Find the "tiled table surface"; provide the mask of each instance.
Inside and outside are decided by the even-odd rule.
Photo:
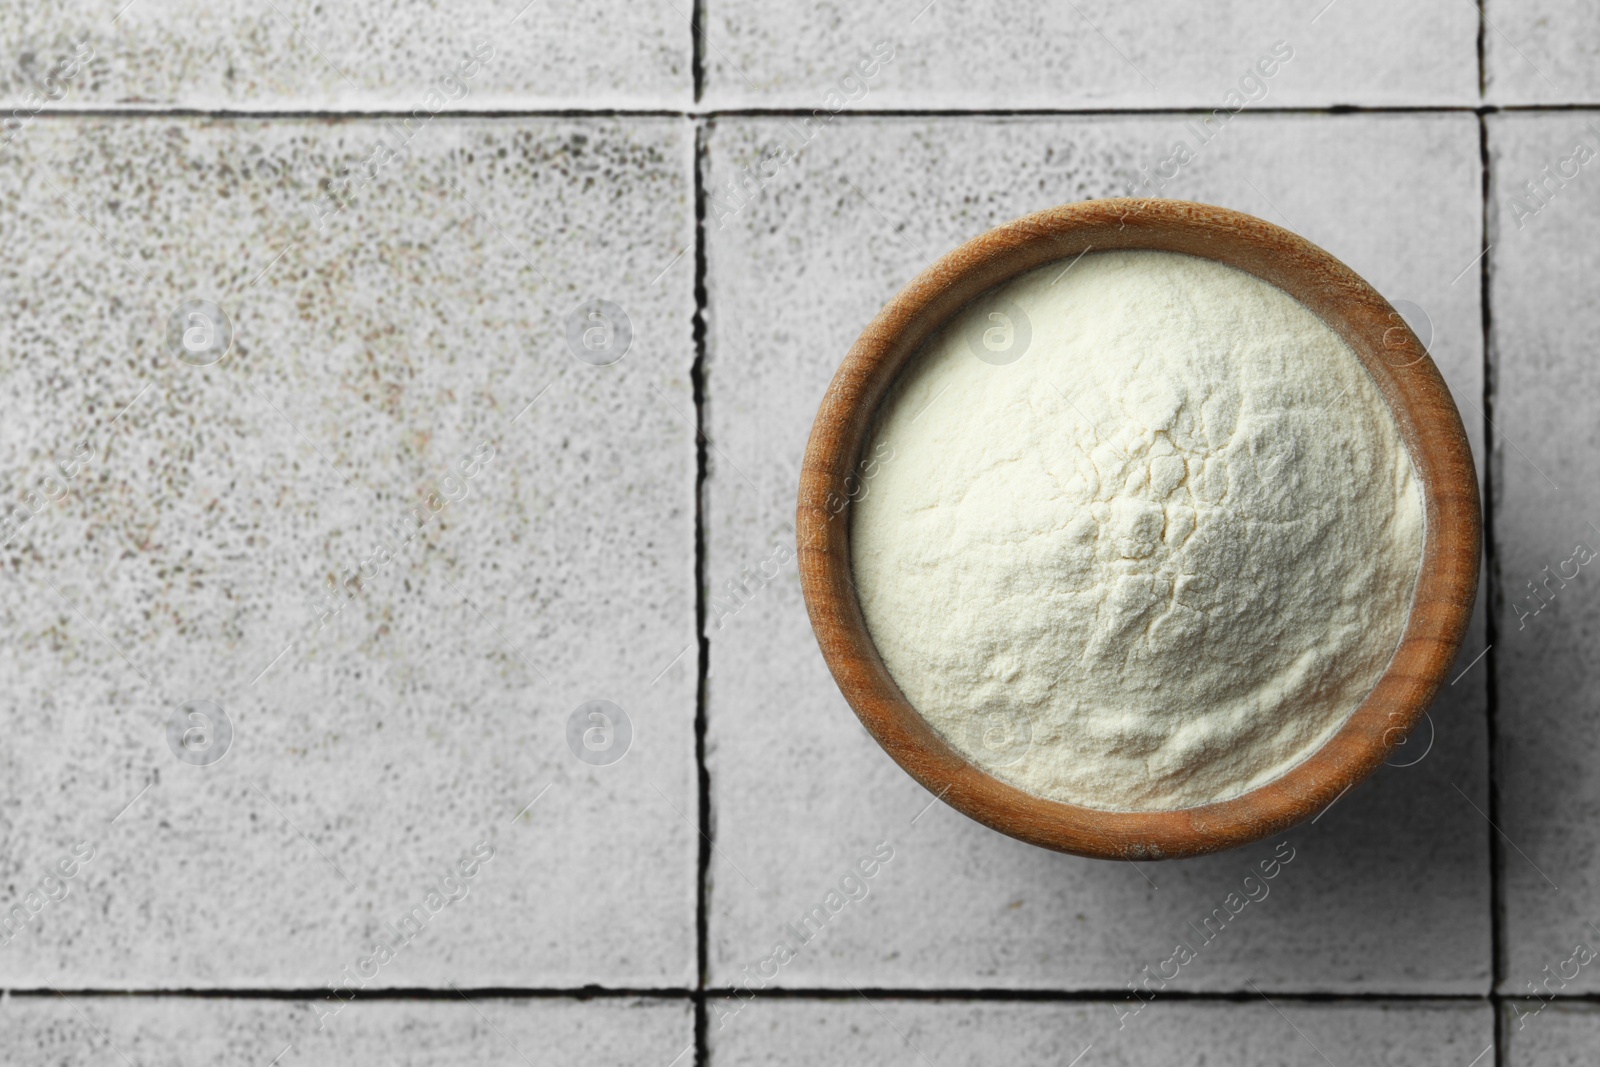
[[[337,5],[278,0],[9,3],[0,6],[0,201],[0,485],[16,516],[5,529],[0,908],[22,907],[0,947],[4,1060],[21,1063],[616,1062],[1230,1062],[1581,1063],[1599,1037],[1600,961],[1600,810],[1594,577],[1551,578],[1580,546],[1600,548],[1599,368],[1588,351],[1600,322],[1600,20],[1572,0],[1185,4],[1029,3],[524,0]],[[1169,864],[1102,863],[1048,854],[991,833],[930,799],[867,738],[832,685],[809,632],[792,560],[794,489],[810,419],[840,356],[878,307],[937,254],[1016,214],[1131,191],[1217,202],[1290,226],[1353,265],[1413,318],[1459,401],[1489,490],[1490,579],[1458,670],[1413,750],[1308,826],[1239,852]],[[1143,1006],[1127,996],[1273,851],[1293,855],[1279,879]],[[221,761],[193,766],[174,756],[168,723],[191,700],[223,707],[233,732]],[[233,346],[219,362],[183,355],[181,307],[200,296],[227,312]],[[612,701],[632,733],[624,759],[578,758],[589,700]],[[837,890],[845,904],[803,945],[787,928]],[[1216,107],[1242,110],[1201,144],[1190,124]]]

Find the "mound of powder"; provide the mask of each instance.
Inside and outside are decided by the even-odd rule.
[[[885,664],[911,704],[975,765],[1033,794],[1104,810],[1172,809],[1229,799],[1284,774],[1337,730],[1376,683],[1399,645],[1420,566],[1425,522],[1420,488],[1393,417],[1355,353],[1310,309],[1252,274],[1174,252],[1096,252],[1020,276],[977,299],[930,341],[901,377],[879,414],[851,522],[853,569],[868,627]]]

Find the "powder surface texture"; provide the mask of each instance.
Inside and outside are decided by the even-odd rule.
[[[1399,645],[1420,567],[1425,520],[1420,488],[1393,416],[1353,350],[1309,309],[1262,279],[1210,261],[1170,252],[1098,252],[1021,276],[977,299],[933,338],[903,374],[879,413],[851,515],[853,569],[870,635],[906,698],[953,746],[981,768],[1033,794],[1103,810],[1175,809],[1231,798],[1282,775],[1333,735],[1376,683]]]

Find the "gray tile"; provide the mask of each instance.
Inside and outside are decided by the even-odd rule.
[[[1555,103],[1590,103],[1600,100],[1600,26],[1592,6],[1580,0],[1485,0],[1483,7],[1485,20],[1484,53],[1486,98],[1500,104]]]
[[[829,0],[777,5],[756,0],[712,0],[707,6],[706,98],[717,106],[774,106],[816,109],[991,109],[1087,107],[1198,107],[1370,105],[1475,104],[1479,96],[1476,45],[1479,21],[1473,5],[1444,0],[1398,5],[1372,0],[1312,0],[1288,5],[1256,0],[1233,0],[1200,8],[1174,0],[1136,6],[1099,0],[1045,6],[1016,0],[898,0],[894,3],[852,4]]]
[[[721,199],[708,214],[708,405],[712,449],[707,497],[710,661],[708,750],[718,848],[712,859],[710,958],[714,983],[732,983],[773,955],[775,943],[879,842],[895,852],[866,889],[767,981],[786,986],[1120,988],[1167,957],[1279,841],[1205,859],[1138,867],[1058,856],[1004,838],[936,803],[890,761],[856,722],[825,669],[807,621],[792,558],[794,496],[803,448],[819,399],[845,350],[881,304],[938,254],[1015,215],[1082,198],[1120,193],[1184,131],[1176,118],[839,120],[743,205]],[[1488,825],[1472,805],[1486,806],[1484,665],[1478,662],[1434,707],[1435,745],[1415,767],[1387,770],[1286,839],[1297,855],[1258,910],[1243,913],[1173,985],[1186,991],[1327,991],[1484,992],[1490,980]],[[1478,129],[1472,116],[1246,117],[1226,127],[1164,191],[1284,220],[1349,263],[1392,298],[1413,301],[1431,316],[1434,354],[1459,397],[1481,397],[1481,320],[1475,260],[1482,244]],[[715,190],[790,134],[778,120],[718,122],[710,135],[710,180]],[[1350,160],[1384,160],[1383,182],[1351,181]],[[1462,668],[1484,647],[1481,625],[1468,637]],[[744,595],[729,591],[748,567]]]
[[[594,107],[686,105],[692,97],[691,34],[687,13],[668,3],[630,4],[620,0],[470,0],[444,5],[407,0],[389,4],[322,4],[304,0],[219,0],[50,0],[0,5],[0,43],[9,59],[0,70],[0,100],[12,107],[176,106],[211,109],[268,110],[484,109],[537,106]]]
[[[521,1067],[527,1063],[615,1065],[668,1062],[692,1042],[693,1012],[687,1001],[495,999],[393,1002],[365,1001],[328,1007],[318,1002],[237,999],[36,997],[9,997],[0,1008],[0,1054],[10,1063],[47,1063],[69,1067],[118,1063],[159,1063],[182,1067],[319,1067],[355,1063]]]
[[[918,1067],[980,1063],[1064,1065],[1228,1064],[1321,1067],[1327,1064],[1392,1063],[1465,1067],[1493,1041],[1493,1021],[1490,1006],[1431,1002],[1336,1004],[1286,1001],[1200,1004],[1164,1002],[1158,997],[1137,1010],[1117,1002],[1042,1003],[879,1000],[756,1000],[708,1025],[714,1063],[781,1065],[863,1060],[878,1064]]]
[[[1503,1011],[1507,1067],[1583,1067],[1594,1062],[1595,1048],[1600,1045],[1600,1012],[1594,1004],[1574,1003],[1553,1003],[1540,1007],[1539,1002],[1506,1004]]]
[[[1600,626],[1600,583],[1575,549],[1600,550],[1600,474],[1592,459],[1600,437],[1590,400],[1600,383],[1593,357],[1593,337],[1600,324],[1591,283],[1600,261],[1600,164],[1591,162],[1568,181],[1557,176],[1577,143],[1600,149],[1600,128],[1584,113],[1491,117],[1492,350],[1496,376],[1495,520],[1502,599],[1498,615],[1498,749],[1507,961],[1503,991],[1518,994],[1569,958],[1576,941],[1600,945],[1593,902],[1600,887],[1600,728],[1592,697],[1599,675],[1591,649]],[[1600,965],[1567,975],[1565,992],[1600,991]],[[1527,195],[1528,182],[1546,182],[1540,200]]]
[[[3,754],[4,907],[22,900],[26,919],[0,958],[0,984],[9,987],[323,987],[368,956],[408,911],[421,907],[425,928],[366,980],[377,986],[681,985],[693,975],[696,866],[693,643],[694,493],[692,279],[689,129],[676,121],[463,121],[436,125],[318,226],[323,179],[388,133],[374,121],[40,120],[0,169],[4,238],[0,453],[7,502],[40,510],[8,533],[0,595],[5,716],[14,725]],[[572,313],[592,297],[615,302],[632,325],[626,356],[609,367],[578,361],[567,342]],[[631,752],[610,766],[580,761],[568,744],[573,712],[594,698],[616,702],[632,722]],[[168,337],[169,318],[187,294],[205,294],[232,317],[232,350],[210,366]],[[225,708],[234,737],[220,762],[190,766],[169,747],[169,722],[195,699]],[[428,908],[429,890],[480,842],[495,850],[445,907]],[[30,896],[81,841],[96,849],[56,902]]]

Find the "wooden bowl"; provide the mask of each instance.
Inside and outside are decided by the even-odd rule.
[[[834,679],[865,726],[906,772],[951,806],[994,829],[1042,847],[1094,858],[1151,859],[1203,854],[1256,841],[1312,817],[1373,772],[1420,718],[1440,687],[1463,641],[1476,593],[1481,531],[1476,471],[1458,411],[1432,359],[1392,305],[1344,264],[1302,238],[1263,220],[1219,207],[1177,200],[1124,198],[1081,202],[1030,215],[977,237],[929,267],[883,308],[846,355],[820,406],[805,455],[799,492],[797,534],[801,582],[814,630]],[[876,412],[895,378],[928,339],[974,297],[1026,271],[1084,253],[1120,249],[1168,250],[1212,259],[1258,276],[1304,303],[1341,335],[1362,360],[1393,413],[1420,480],[1426,517],[1423,557],[1412,610],[1391,666],[1345,724],[1314,753],[1280,777],[1231,800],[1176,810],[1113,812],[1044,799],[999,780],[969,762],[943,739],[908,702],[883,664],[866,627],[852,579],[848,520],[850,490]]]

